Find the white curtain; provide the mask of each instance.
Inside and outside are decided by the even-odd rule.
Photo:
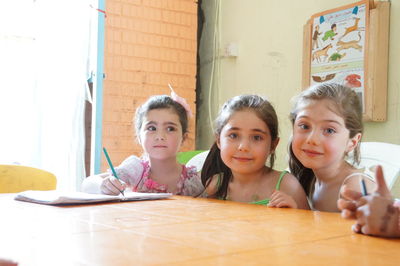
[[[54,0],[0,0],[0,100],[0,163],[13,163],[37,167],[54,173],[57,177],[57,188],[63,190],[72,190],[79,189],[80,184],[85,175],[84,148],[84,106],[87,95],[87,80],[95,70],[92,66],[93,42],[93,19],[97,14],[95,1],[87,0],[72,0],[68,1]]]

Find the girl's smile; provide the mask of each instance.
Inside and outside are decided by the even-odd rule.
[[[243,157],[241,157],[237,156],[233,156],[232,158],[240,162],[248,162],[254,159],[251,158]]]
[[[310,157],[314,157],[319,156],[324,154],[320,152],[318,152],[313,150],[303,149],[303,151],[306,155]]]

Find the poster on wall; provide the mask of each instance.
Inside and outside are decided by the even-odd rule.
[[[362,1],[349,5],[315,14],[311,18],[312,25],[311,32],[310,85],[326,82],[333,82],[341,84],[351,88],[356,92],[363,104],[363,109],[365,109],[365,87],[367,62],[366,57],[368,34],[368,26],[369,12],[368,1]]]

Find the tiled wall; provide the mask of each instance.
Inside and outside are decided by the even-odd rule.
[[[168,82],[172,85],[177,93],[187,99],[195,115],[195,98],[197,39],[197,2],[192,0],[106,0],[106,7],[105,50],[104,61],[105,76],[104,83],[103,131],[102,141],[116,165],[132,154],[141,155],[141,147],[136,143],[132,121],[137,106],[144,102],[150,95],[161,94],[169,94]],[[189,138],[181,150],[189,150],[194,149],[195,117],[190,120]],[[103,171],[108,168],[103,157],[101,170]]]

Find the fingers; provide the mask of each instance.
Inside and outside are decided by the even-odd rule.
[[[391,194],[386,184],[384,177],[383,171],[381,166],[379,164],[376,168],[375,173],[375,177],[377,184],[377,189],[376,191],[380,196],[390,198],[391,196]]]
[[[283,199],[277,199],[273,201],[269,201],[271,202],[266,206],[271,207],[275,207],[279,208],[286,207],[292,207]]]
[[[342,211],[341,214],[342,217],[346,219],[355,219],[356,217],[356,211],[357,207],[356,202],[352,201],[344,200],[345,199],[340,199],[337,201],[337,205],[338,209]]]
[[[346,209],[350,211],[355,211],[357,207],[356,203],[353,201],[343,199],[339,199],[337,202],[337,206],[339,210],[346,210]]]
[[[276,207],[280,208],[284,207],[297,208],[297,204],[292,197],[291,197],[280,191],[274,191],[271,196],[271,198],[269,204],[266,206],[272,207]]]
[[[342,189],[342,191],[341,195],[344,199],[351,200],[359,200],[362,196],[362,194],[360,192],[349,189],[345,184]]]
[[[371,235],[371,232],[368,225],[363,225],[362,227],[361,225],[361,230],[360,230],[362,234],[369,235]]]
[[[361,225],[357,223],[352,226],[352,230],[356,233],[361,233]]]
[[[126,184],[122,181],[121,181],[116,178],[112,176],[110,176],[106,178],[102,181],[101,188],[102,193],[110,195],[118,195],[126,188]]]
[[[341,214],[342,218],[349,219],[355,219],[356,217],[356,215],[354,211],[351,211],[347,209],[343,209],[345,210],[342,210]]]

